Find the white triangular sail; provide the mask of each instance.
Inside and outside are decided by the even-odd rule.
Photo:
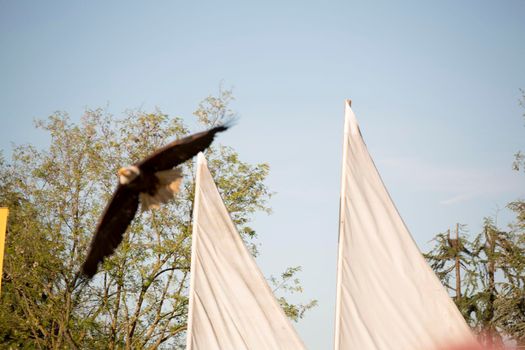
[[[237,350],[248,349],[305,349],[303,344],[275,298],[271,290],[234,226],[207,167],[205,159],[201,152],[198,157],[193,222],[192,252],[187,343],[187,349],[196,350],[233,349]]]
[[[340,217],[335,332],[335,350],[432,350],[444,344],[467,342],[473,339],[466,323],[441,284],[422,256],[395,207],[368,152],[348,100],[345,104],[345,122]]]

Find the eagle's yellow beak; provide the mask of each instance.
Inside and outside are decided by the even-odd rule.
[[[120,168],[117,173],[118,175],[119,176],[130,177],[131,175],[132,174],[130,170],[126,168]]]

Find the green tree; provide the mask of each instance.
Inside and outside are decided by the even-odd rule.
[[[460,311],[469,324],[475,324],[472,313],[473,312],[472,301],[470,297],[476,285],[472,279],[476,277],[472,270],[473,261],[473,257],[471,252],[472,244],[466,237],[466,225],[456,224],[451,237],[451,230],[436,235],[433,240],[436,243],[432,250],[424,255],[430,265],[442,283],[453,297]]]
[[[519,344],[525,347],[525,200],[520,199],[508,204],[508,208],[513,211],[516,216],[515,220],[510,226],[509,234],[515,245],[509,245],[506,250],[506,261],[513,269],[505,273],[508,280],[502,287],[504,294],[497,302],[498,310],[496,316],[503,329],[517,340]],[[522,152],[518,151],[515,155],[514,170],[519,171],[525,169],[525,158]],[[520,105],[525,109],[525,91],[521,90],[522,95],[520,101]]]
[[[507,334],[511,334],[513,338],[517,340],[518,344],[525,347],[525,199],[519,199],[508,204],[508,208],[513,211],[516,216],[515,221],[510,225],[509,236],[514,244],[506,246],[505,263],[513,267],[510,271],[506,271],[505,275],[508,281],[502,287],[504,294],[497,302],[498,307],[496,317],[502,328]],[[514,170],[519,171],[525,169],[525,158],[522,152],[520,151],[515,155]],[[521,90],[522,95],[520,101],[520,105],[525,109],[525,91]]]
[[[7,236],[2,284],[2,295],[0,306],[2,312],[0,316],[0,343],[6,346],[16,348],[29,348],[34,347],[34,340],[46,336],[48,330],[54,329],[52,322],[58,315],[52,310],[46,306],[48,302],[48,290],[50,281],[54,276],[48,272],[57,268],[57,260],[46,252],[52,249],[53,244],[44,234],[44,226],[37,220],[38,212],[36,208],[16,190],[16,184],[11,169],[0,156],[0,205],[10,207],[10,212],[7,230]],[[19,231],[29,233],[20,235]],[[40,326],[46,324],[45,329]]]
[[[484,223],[482,232],[471,238],[464,233],[457,244],[448,234],[439,234],[435,237],[436,245],[425,257],[442,283],[453,297],[456,305],[469,325],[480,335],[480,339],[488,346],[501,345],[504,339],[510,338],[524,345],[525,321],[525,301],[524,297],[525,275],[525,242],[523,232],[513,231],[506,232],[498,229],[493,220],[486,218]],[[455,268],[458,261],[462,272],[458,274]],[[458,291],[458,280],[458,275],[461,280]]]
[[[302,270],[300,266],[287,268],[280,276],[280,279],[270,275],[269,281],[274,287],[273,292],[285,291],[291,294],[296,293],[302,293],[303,291],[300,281],[295,275]],[[285,297],[281,296],[277,299],[287,316],[295,322],[304,317],[304,314],[309,310],[317,306],[318,302],[314,299],[304,304],[296,304],[290,303]]]
[[[455,295],[456,304],[470,326],[480,334],[481,340],[489,346],[501,344],[504,339],[513,339],[517,344],[525,347],[525,203],[522,199],[509,203],[507,207],[515,213],[516,218],[507,231],[500,229],[491,218],[485,218],[482,232],[471,238],[464,235],[456,241],[450,239],[450,235],[438,234],[435,238],[436,244],[432,250],[424,256],[451,295]],[[525,167],[525,158],[521,152],[516,152],[513,167],[518,172]],[[458,281],[461,277],[461,283],[455,287],[450,286],[452,280]],[[521,105],[525,108],[525,92],[522,91]],[[455,269],[456,261],[460,264],[461,272],[457,273]]]
[[[46,120],[37,122],[37,126],[51,134],[51,143],[48,150],[40,150],[27,144],[14,149],[11,165],[2,160],[0,175],[9,179],[2,188],[1,204],[12,207],[4,268],[6,281],[1,300],[3,310],[9,309],[14,312],[0,314],[0,336],[7,342],[24,347],[41,348],[140,349],[144,348],[177,347],[184,343],[187,315],[187,291],[189,280],[192,212],[194,184],[194,165],[191,160],[182,166],[185,179],[180,193],[174,201],[158,210],[139,214],[130,227],[121,245],[114,255],[105,261],[99,274],[90,282],[83,279],[77,272],[85,254],[99,216],[117,181],[116,172],[119,167],[133,163],[169,141],[189,133],[181,118],[171,118],[158,110],[151,113],[131,111],[122,119],[116,119],[102,109],[86,111],[77,125],[64,113],[56,113]],[[270,170],[267,164],[250,164],[243,162],[231,147],[216,145],[206,151],[209,166],[227,207],[243,239],[255,250],[256,231],[249,225],[253,214],[259,211],[270,212],[267,203],[271,193],[264,182]],[[195,115],[203,128],[228,121],[234,115],[228,105],[232,98],[230,91],[222,91],[217,97],[210,96],[200,104]],[[290,304],[288,312],[295,320],[306,306]]]

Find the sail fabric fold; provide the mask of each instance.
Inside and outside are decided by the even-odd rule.
[[[473,340],[470,330],[440,282],[427,264],[401,218],[384,185],[362,138],[355,115],[348,100],[345,104],[345,121],[340,211],[335,336],[335,350],[432,350],[448,344],[469,342]]]
[[[236,349],[305,349],[302,342],[281,308],[252,256],[244,244],[233,223],[221,198],[209,171],[204,157],[201,152],[198,156],[195,197],[193,216],[192,252],[187,339],[186,349],[193,350]]]

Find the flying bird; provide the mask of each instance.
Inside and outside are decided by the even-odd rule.
[[[176,166],[193,157],[210,146],[216,133],[227,130],[229,126],[223,125],[176,140],[159,149],[141,161],[131,166],[118,169],[119,183],[99,222],[88,253],[86,259],[81,268],[81,273],[90,278],[96,274],[98,266],[106,257],[111,255],[121,242],[127,228],[135,216],[140,202],[142,211],[158,207],[172,198],[178,192],[182,177],[181,171]]]

